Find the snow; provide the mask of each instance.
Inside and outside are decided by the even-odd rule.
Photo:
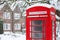
[[[56,18],[56,19],[60,20],[60,17],[56,15],[55,14]]]
[[[26,12],[27,11],[23,12],[23,15],[21,16],[26,16]]]
[[[16,33],[8,32],[3,33],[5,34],[0,34],[0,40],[26,40],[26,35],[21,33]]]
[[[15,8],[16,8],[17,4],[16,2],[15,2],[11,5],[10,9],[11,8],[13,12]]]
[[[46,4],[42,3],[38,3],[36,4],[28,7],[25,9],[28,9],[32,7],[39,6],[41,6],[49,8],[53,7],[54,6],[44,3]]]
[[[57,34],[58,36],[57,35],[56,40],[60,40],[60,29]]]
[[[16,3],[17,3],[21,6],[22,6],[26,3],[23,1],[16,1]]]
[[[22,6],[26,3],[23,1],[17,1],[13,3],[10,7],[12,10],[13,12],[14,10],[15,9],[17,5]]]
[[[2,4],[0,6],[0,10],[3,8],[6,3]]]
[[[57,4],[57,6],[55,8],[60,11],[60,0]]]

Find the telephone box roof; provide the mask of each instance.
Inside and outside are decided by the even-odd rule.
[[[28,7],[27,8],[27,9],[37,6],[41,6],[49,8],[53,7],[53,6],[46,3],[38,3],[33,5],[32,5]]]

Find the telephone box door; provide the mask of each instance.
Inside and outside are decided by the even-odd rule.
[[[30,34],[31,40],[45,40],[45,39],[46,35],[45,37],[46,33],[46,21],[44,20],[31,20],[30,23]]]

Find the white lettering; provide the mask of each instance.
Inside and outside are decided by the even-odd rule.
[[[42,15],[38,16],[28,16],[29,18],[32,17],[48,17],[48,15]]]
[[[47,11],[39,11],[35,12],[30,12],[29,15],[41,14],[47,14]]]

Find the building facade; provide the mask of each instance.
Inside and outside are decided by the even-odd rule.
[[[12,11],[9,6],[8,4],[5,4],[3,8],[1,9],[2,13],[3,25],[4,32],[5,31],[12,31]]]
[[[16,32],[21,31],[21,26],[22,28],[21,23],[21,14],[20,9],[18,5],[16,5],[15,8],[13,8],[12,12],[13,10],[13,31]]]
[[[24,29],[25,27],[25,17],[21,15],[23,14],[20,12],[20,9],[18,5],[15,5],[11,10],[11,8],[7,2],[6,5],[5,3],[3,7],[0,11],[0,19],[4,20],[3,21],[3,29],[4,31],[15,32],[21,32],[24,25]]]

